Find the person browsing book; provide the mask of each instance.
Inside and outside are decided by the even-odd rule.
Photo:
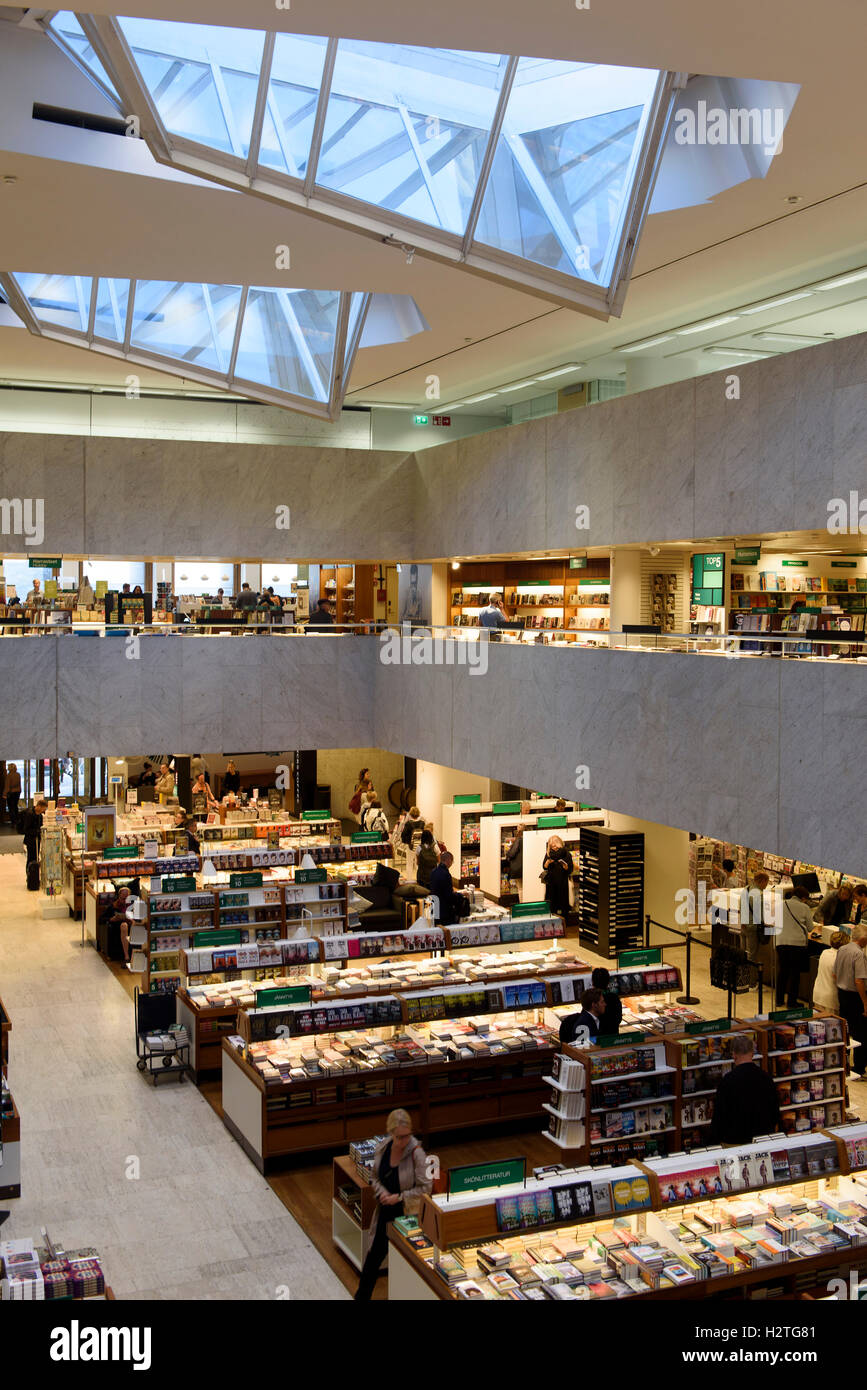
[[[501,598],[497,594],[491,593],[488,604],[481,612],[479,618],[479,625],[484,628],[497,629],[507,621]]]
[[[853,900],[853,890],[851,884],[843,884],[838,888],[827,893],[813,913],[813,921],[821,925],[838,927],[848,922],[852,908]]]
[[[754,1043],[751,1035],[735,1034],[732,1044],[733,1068],[721,1079],[715,1094],[711,1127],[711,1140],[719,1144],[749,1144],[756,1136],[774,1133],[779,1129],[780,1112],[777,1087],[773,1079],[754,1062]]]
[[[413,1136],[410,1116],[404,1109],[396,1109],[390,1113],[386,1121],[387,1137],[380,1142],[374,1154],[371,1184],[378,1205],[372,1228],[372,1239],[363,1266],[355,1300],[368,1302],[372,1296],[379,1270],[388,1248],[388,1225],[399,1216],[416,1214],[422,1194],[431,1192],[432,1183],[427,1174],[427,1158],[419,1141]]]
[[[605,1013],[606,1001],[601,988],[591,988],[584,991],[580,999],[581,1011],[566,1017],[561,1024],[559,1034],[561,1044],[572,1043],[579,1035],[579,1029],[587,1028],[591,1044],[597,1039],[601,1031],[601,1022]]]
[[[431,894],[436,896],[439,902],[438,923],[443,926],[455,925],[460,919],[462,910],[466,905],[466,899],[464,895],[456,893],[451,874],[451,867],[454,861],[452,853],[446,851],[441,856],[439,862],[430,875],[429,888]]]
[[[206,780],[205,773],[204,770],[197,775],[191,789],[191,798],[200,795],[206,796],[208,808],[215,807],[217,803]]]
[[[599,989],[603,992],[605,1003],[604,1017],[605,1031],[606,1036],[614,1036],[619,1033],[622,1020],[623,1007],[619,994],[610,988],[611,975],[605,967],[598,967],[593,970],[591,977],[591,983],[593,987]]]
[[[229,760],[227,764],[227,768],[222,780],[222,790],[224,794],[231,793],[237,794],[240,790],[241,780],[240,775],[233,761]]]
[[[420,844],[417,856],[417,882],[421,887],[429,889],[431,876],[439,861],[439,857],[432,831],[426,827],[422,832]]]
[[[540,877],[545,886],[545,899],[552,914],[567,918],[570,910],[570,881],[574,866],[571,854],[566,848],[561,837],[554,835],[548,841]]]

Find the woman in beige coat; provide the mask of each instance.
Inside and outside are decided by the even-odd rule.
[[[389,1114],[386,1124],[388,1134],[375,1150],[371,1184],[378,1203],[371,1243],[363,1267],[355,1300],[366,1301],[371,1299],[377,1276],[387,1250],[389,1223],[400,1215],[417,1213],[422,1195],[431,1191],[432,1181],[427,1175],[428,1161],[421,1144],[413,1135],[409,1113],[399,1108]]]

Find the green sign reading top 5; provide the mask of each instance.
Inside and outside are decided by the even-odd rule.
[[[725,553],[695,554],[692,558],[692,603],[711,606],[722,606],[724,602],[725,572]]]

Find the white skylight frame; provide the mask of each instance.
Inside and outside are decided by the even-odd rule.
[[[184,357],[156,351],[132,342],[137,288],[155,282],[127,277],[69,274],[69,279],[90,279],[90,295],[81,315],[87,317],[87,329],[77,329],[40,318],[14,272],[0,272],[0,286],[9,305],[33,335],[84,348],[187,380],[330,421],[339,418],[372,295],[363,292],[351,335],[347,335],[354,292],[339,292],[327,389],[322,400],[253,380],[238,373],[237,362],[250,291],[259,287],[240,285],[215,287],[220,289],[235,288],[241,292],[225,372],[203,366]],[[101,280],[129,280],[122,340],[115,341],[96,332],[96,312]],[[307,349],[295,334],[292,341],[302,353]],[[285,295],[284,286],[262,287]],[[202,285],[203,292],[214,286]]]
[[[461,234],[424,222],[316,183],[335,67],[342,45],[356,41],[328,38],[304,177],[295,177],[260,162],[261,144],[266,119],[273,120],[269,97],[275,43],[284,31],[245,30],[248,35],[265,34],[248,151],[231,153],[168,131],[116,17],[77,14],[78,21],[120,93],[124,109],[139,118],[141,134],[157,161],[221,184],[303,210],[354,231],[399,246],[408,246],[427,256],[578,309],[603,320],[621,313],[641,230],[648,210],[658,166],[684,75],[647,69],[648,80],[657,71],[652,97],[643,102],[622,185],[619,213],[610,227],[600,283],[474,239],[520,59],[503,55],[450,54],[453,61],[463,58],[501,64],[502,74],[466,224]],[[554,195],[541,209],[555,239],[561,240]],[[417,157],[431,199],[434,195],[425,159]],[[231,124],[219,93],[218,72],[214,69],[214,87],[228,128]],[[541,177],[532,193],[542,201],[547,184]],[[285,35],[314,43],[313,35]],[[252,81],[254,70],[243,70]],[[407,138],[414,138],[407,122]]]

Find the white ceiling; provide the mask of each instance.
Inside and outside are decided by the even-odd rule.
[[[607,324],[417,255],[409,266],[400,251],[293,211],[173,174],[153,163],[141,143],[31,121],[32,101],[105,111],[94,88],[40,35],[0,21],[0,176],[16,176],[15,185],[0,183],[0,268],[270,283],[275,245],[290,242],[298,284],[412,293],[432,329],[402,344],[360,351],[346,402],[375,401],[425,405],[425,378],[437,374],[444,403],[571,360],[588,364],[576,377],[617,376],[630,361],[617,348],[866,263],[867,167],[863,137],[862,57],[867,36],[867,7],[859,0],[826,0],[819,17],[811,0],[733,0],[725,6],[696,5],[694,0],[631,0],[579,10],[568,0],[509,1],[469,12],[464,0],[439,0],[433,9],[385,0],[358,5],[338,0],[243,17],[225,0],[172,0],[162,4],[134,0],[125,12],[227,24],[259,23],[300,31],[640,65],[795,82],[802,88],[768,176],[730,189],[706,205],[648,218],[622,317]],[[844,293],[796,303],[726,328],[650,350],[669,380],[725,365],[700,351],[712,342],[775,351],[751,336],[772,326],[813,337],[867,331],[867,313],[858,285]],[[0,320],[0,379],[122,386],[127,365],[74,348],[35,339]],[[563,378],[491,404],[507,403],[569,382]],[[172,378],[141,371],[142,384],[172,387]],[[91,5],[112,14],[114,5]]]

